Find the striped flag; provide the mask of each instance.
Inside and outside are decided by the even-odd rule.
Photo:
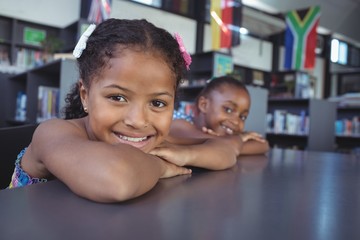
[[[239,32],[241,25],[242,7],[241,0],[211,0],[211,6],[210,11],[211,21],[212,43],[212,48],[216,50],[222,48],[229,48],[240,44],[240,32]]]
[[[87,18],[89,22],[96,23],[98,24],[105,20],[109,18],[111,13],[111,4],[112,0],[91,0],[91,4],[89,12],[88,18]]]
[[[291,11],[286,14],[285,46],[285,63],[284,65],[285,69],[301,70],[308,69],[313,69],[315,65],[315,52],[317,36],[317,32],[316,30],[319,23],[320,17],[320,6],[315,6],[306,9],[300,10],[295,10]]]

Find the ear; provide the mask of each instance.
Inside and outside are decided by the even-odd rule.
[[[200,96],[198,100],[197,105],[198,108],[201,113],[206,113],[209,105],[209,101],[206,97],[202,96]]]
[[[88,102],[88,90],[84,85],[82,79],[80,79],[79,83],[78,81],[79,87],[79,93],[83,107],[86,108],[87,108]]]

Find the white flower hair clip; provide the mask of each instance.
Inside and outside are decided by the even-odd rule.
[[[86,44],[88,39],[93,32],[95,30],[96,26],[95,24],[90,24],[88,28],[86,30],[81,36],[73,51],[73,55],[75,58],[79,58],[81,55],[83,51],[86,47]]]

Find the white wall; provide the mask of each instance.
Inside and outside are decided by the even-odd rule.
[[[80,0],[0,0],[0,15],[23,20],[37,23],[61,28],[65,27],[78,20],[80,16]]]
[[[169,13],[156,9],[125,1],[117,0],[113,0],[112,4],[112,8],[111,17],[115,18],[136,19],[140,19],[144,18],[156,25],[156,26],[164,28],[172,34],[179,33],[183,40],[185,46],[188,52],[193,53],[195,52],[196,32],[196,21],[177,15]]]
[[[152,8],[129,2],[118,0],[113,2],[113,7],[111,17],[120,18],[136,19],[137,18],[145,18],[156,25],[164,28],[172,33],[178,32],[182,37],[187,50],[191,53],[195,53],[196,29],[196,22],[192,20],[173,14]],[[272,44],[268,42],[259,40],[248,36],[243,36],[241,40],[241,45],[232,49],[234,63],[240,65],[267,71],[271,71],[272,51]],[[210,25],[205,26],[204,39],[204,51],[211,51],[211,34]]]
[[[80,0],[6,0],[0,0],[0,15],[7,16],[57,27],[65,27],[79,19],[80,15]],[[191,53],[195,53],[196,29],[196,21],[142,5],[121,0],[113,0],[111,17],[132,19],[139,18],[145,18],[158,26],[166,29],[171,33],[179,33],[182,37],[187,50]],[[269,42],[242,35],[241,41],[241,45],[232,49],[235,64],[267,71],[271,71],[272,67],[272,44]],[[315,97],[322,98],[323,93],[324,73],[323,75],[324,59],[317,58],[315,68],[313,74],[317,79]],[[204,33],[204,51],[211,51],[211,35],[210,26],[206,25]],[[280,54],[279,65],[282,69],[284,52],[283,48],[280,48]]]
[[[272,67],[272,43],[265,41],[261,41],[258,39],[245,35],[241,35],[241,42],[240,46],[232,48],[233,60],[234,63],[239,65],[262,70],[267,71],[271,71]],[[210,25],[205,26],[204,39],[204,51],[211,51],[211,29]]]

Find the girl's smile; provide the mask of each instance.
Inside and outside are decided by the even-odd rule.
[[[82,87],[83,104],[87,107],[89,116],[87,119],[87,129],[91,138],[113,144],[125,143],[141,149],[146,152],[151,150],[163,141],[168,134],[171,122],[175,96],[175,78],[167,64],[162,59],[155,55],[144,52],[135,51],[128,49],[124,49],[120,52],[119,57],[111,59],[98,79],[93,82],[89,91]]]

